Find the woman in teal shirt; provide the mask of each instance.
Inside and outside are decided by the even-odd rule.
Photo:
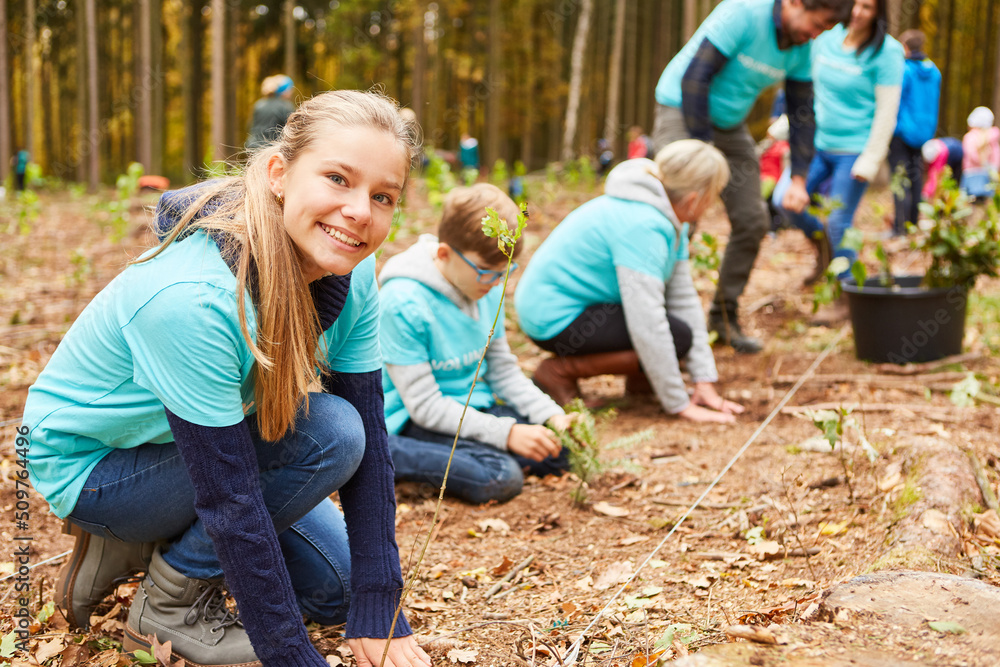
[[[786,212],[816,245],[819,257],[817,269],[808,281],[816,280],[825,270],[831,253],[853,261],[856,252],[840,246],[845,232],[852,225],[855,212],[869,184],[873,180],[886,157],[895,126],[899,102],[904,61],[903,47],[887,33],[886,0],[855,0],[850,19],[816,38],[812,48],[812,73],[815,96],[814,104],[817,129],[815,139],[816,150],[806,183],[807,192],[812,196],[823,182],[831,180],[830,198],[839,205],[829,216],[826,229],[821,221],[807,212],[799,213]]]
[[[692,281],[688,253],[689,225],[695,223],[728,182],[730,173],[726,158],[718,149],[698,140],[677,140],[661,150],[654,161],[643,158],[625,161],[609,172],[604,194],[571,212],[554,230],[534,254],[515,292],[515,304],[522,330],[543,349],[555,354],[541,362],[534,376],[535,383],[562,405],[578,394],[577,379],[603,374],[629,375],[627,384],[653,390],[665,412],[693,421],[733,422],[743,407],[721,397],[713,386],[718,378],[701,302]],[[694,386],[688,394],[678,361],[685,361]]]
[[[123,632],[128,652],[170,642],[177,659],[204,666],[326,666],[311,642],[301,615],[324,625],[343,623],[357,659],[379,662],[386,637],[393,636],[386,665],[420,667],[430,664],[402,615],[389,633],[402,582],[394,533],[395,502],[382,405],[377,296],[373,254],[385,239],[416,148],[416,129],[403,121],[394,102],[369,92],[337,91],[316,96],[291,115],[278,140],[252,155],[244,174],[163,195],[154,220],[163,242],[109,283],[77,319],[30,390],[21,429],[32,483],[78,540],[57,586],[57,598],[71,624],[85,627],[94,608],[132,568],[145,570]],[[343,516],[328,497],[339,490]],[[236,599],[237,611],[226,606],[227,591]],[[319,376],[324,391],[310,391]]]

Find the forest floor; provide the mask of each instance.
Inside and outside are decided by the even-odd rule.
[[[508,503],[470,506],[447,498],[406,608],[407,618],[437,664],[502,665],[568,665],[567,648],[581,639],[576,664],[642,667],[681,658],[688,664],[791,664],[879,664],[994,665],[1000,663],[997,646],[933,623],[950,620],[948,611],[928,612],[912,627],[876,613],[823,613],[824,591],[862,574],[893,568],[958,575],[1000,588],[1000,527],[976,487],[955,507],[941,509],[950,548],[889,551],[931,482],[905,452],[928,438],[980,461],[982,486],[996,495],[1000,481],[1000,410],[992,399],[1000,382],[1000,304],[995,296],[1000,282],[981,280],[968,317],[964,356],[949,363],[902,370],[857,361],[849,328],[810,327],[811,293],[801,286],[814,261],[799,232],[783,231],[765,241],[742,303],[745,327],[766,341],[765,351],[749,357],[716,347],[721,393],[748,408],[734,425],[693,424],[666,416],[649,397],[625,397],[621,378],[600,377],[582,383],[586,396],[606,398],[612,408],[597,413],[600,437],[606,443],[641,432],[628,446],[603,452],[609,468],[589,485],[585,504],[572,501],[575,477],[528,479],[522,494]],[[15,437],[27,390],[82,307],[150,241],[145,215],[135,207],[122,239],[111,241],[110,215],[91,196],[43,193],[39,216],[20,227],[9,204],[0,221],[0,405],[2,538],[30,537],[32,637],[28,656],[15,655],[13,665],[132,665],[119,649],[123,622],[134,587],[124,586],[100,608],[101,619],[90,633],[73,633],[49,604],[60,565],[73,542],[37,494],[30,493],[28,527],[15,526]],[[416,561],[434,511],[437,492],[409,485],[398,486],[397,534],[404,572]],[[557,222],[598,190],[535,185],[525,259]],[[382,256],[399,252],[437,221],[416,180],[401,226]],[[811,421],[794,408],[819,405],[854,408],[843,447],[834,452]],[[14,577],[0,581],[0,664],[10,657],[16,600]],[[353,663],[338,629],[312,627],[312,637],[332,665]],[[881,212],[890,199],[884,190],[866,198],[858,223],[870,238],[886,230]],[[528,374],[544,355],[520,333],[509,315],[508,335]],[[986,399],[959,408],[950,391],[969,372],[976,373]],[[700,226],[724,243],[729,225],[717,206]],[[716,663],[690,661],[727,645],[731,650],[760,649]],[[776,415],[771,413],[824,351],[829,353]],[[0,556],[0,577],[13,574],[14,546]],[[706,304],[713,288],[711,273],[695,277]],[[901,248],[892,261],[914,271],[913,258]],[[739,633],[758,633],[758,643],[730,644]],[[752,435],[753,445],[731,462]]]

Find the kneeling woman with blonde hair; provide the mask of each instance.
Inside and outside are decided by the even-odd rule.
[[[666,412],[695,421],[731,422],[744,408],[721,397],[714,388],[717,374],[700,299],[693,285],[688,258],[689,225],[694,224],[729,181],[729,168],[721,151],[698,140],[682,140],[664,147],[653,161],[644,158],[625,161],[609,173],[604,194],[575,210],[562,221],[534,254],[516,290],[515,303],[521,327],[540,347],[556,355],[541,362],[533,380],[559,403],[565,403],[578,395],[577,380],[601,374],[625,374],[629,390],[649,383]],[[678,364],[683,358],[695,384],[689,397]]]
[[[372,93],[338,90],[313,97],[290,116],[278,140],[253,154],[243,174],[162,195],[154,222],[163,242],[123,271],[82,311],[29,392],[22,426],[31,480],[77,543],[57,585],[57,599],[71,625],[87,627],[91,614],[120,578],[137,569],[146,573],[134,597],[124,631],[125,650],[150,649],[155,642],[171,645],[176,658],[195,666],[326,666],[301,619],[328,625],[346,622],[346,634],[359,666],[378,664],[391,631],[387,667],[424,667],[431,664],[402,616],[390,632],[403,581],[394,533],[395,498],[383,411],[374,254],[387,235],[416,150],[417,129],[402,119],[393,101]],[[328,497],[338,490],[343,514]]]

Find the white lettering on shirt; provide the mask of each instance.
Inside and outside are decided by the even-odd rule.
[[[738,61],[745,67],[765,75],[776,81],[785,78],[785,70],[777,68],[757,60],[743,53],[737,55]]]

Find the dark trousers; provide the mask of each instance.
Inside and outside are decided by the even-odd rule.
[[[587,308],[563,332],[548,340],[534,342],[543,349],[559,356],[573,356],[634,349],[627,330],[623,309],[620,304],[598,304]],[[690,350],[692,343],[692,331],[686,322],[667,313],[667,317],[673,339],[678,360],[684,358]]]
[[[731,173],[730,181],[721,194],[731,226],[731,232],[720,267],[718,287],[711,308],[714,313],[725,311],[735,313],[759,251],[760,245],[770,226],[767,209],[761,197],[760,167],[755,145],[745,123],[731,130],[713,129],[714,145],[726,156]],[[652,143],[657,151],[673,141],[690,138],[680,108],[657,105]]]
[[[889,146],[889,161],[891,170],[894,175],[901,164],[910,183],[903,183],[902,197],[898,192],[893,192],[895,211],[893,225],[893,234],[901,235],[906,233],[906,222],[916,224],[918,220],[919,208],[924,181],[924,169],[920,146],[915,148],[908,145],[898,136],[894,136]]]

